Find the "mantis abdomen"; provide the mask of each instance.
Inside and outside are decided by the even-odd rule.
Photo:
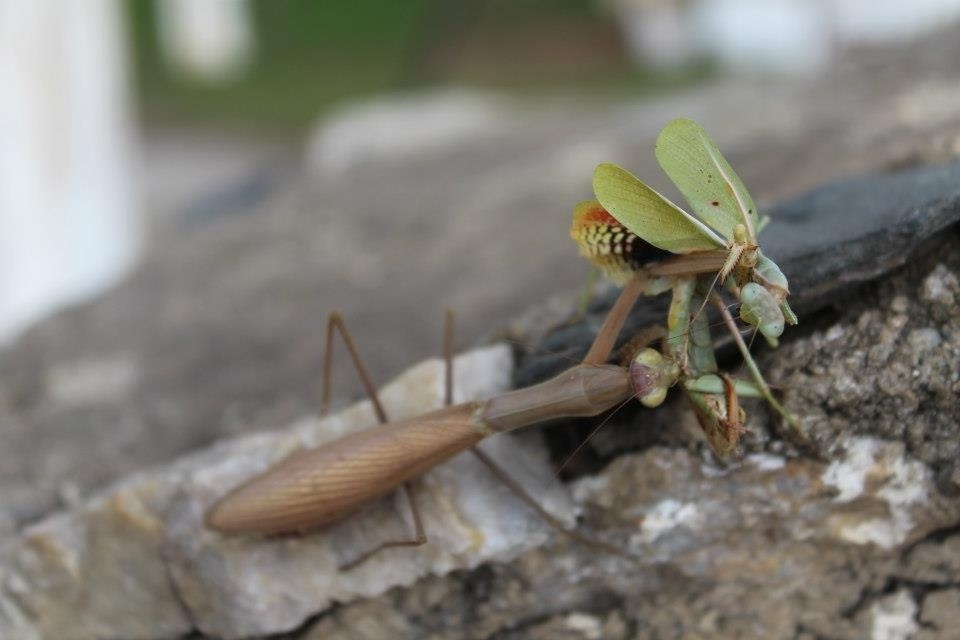
[[[350,435],[325,445],[296,454],[230,492],[207,513],[206,524],[208,528],[224,533],[242,533],[270,535],[317,530],[344,518],[370,502],[391,492],[396,487],[479,442],[490,432],[471,419],[477,403],[467,403],[431,412],[411,420],[393,422]]]

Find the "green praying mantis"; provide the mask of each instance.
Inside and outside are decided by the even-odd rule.
[[[681,382],[713,449],[724,456],[735,449],[743,429],[744,415],[737,396],[762,397],[796,430],[800,429],[795,418],[777,401],[759,370],[725,303],[715,290],[720,284],[740,301],[740,317],[762,335],[774,347],[786,324],[797,324],[797,318],[787,302],[788,281],[776,263],[762,253],[756,236],[769,220],[759,216],[751,196],[715,144],[695,121],[680,118],[667,124],[658,136],[654,155],[695,213],[688,213],[625,170],[613,164],[600,164],[594,173],[593,186],[597,200],[580,203],[575,209],[571,235],[580,247],[580,253],[592,261],[609,278],[619,284],[630,284],[623,296],[652,295],[673,291],[667,322],[664,353],[675,366],[676,375],[661,375],[661,388],[644,399],[647,406],[655,406],[666,397],[666,387]],[[736,380],[718,371],[704,307],[712,302],[735,340],[753,380]],[[663,266],[669,262],[675,268],[671,274]],[[660,354],[647,354],[652,363]]]

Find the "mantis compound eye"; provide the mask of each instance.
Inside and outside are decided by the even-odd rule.
[[[680,373],[679,368],[675,362],[665,359],[659,351],[651,348],[647,348],[639,352],[632,360],[629,368],[631,381],[634,392],[643,405],[652,408],[660,405],[665,400],[668,389],[678,380]]]
[[[742,287],[740,295],[741,304],[740,315],[744,321],[758,329],[771,345],[775,345],[778,337],[783,333],[785,324],[784,315],[776,298],[769,290],[757,283],[748,283]]]

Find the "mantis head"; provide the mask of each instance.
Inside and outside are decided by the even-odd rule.
[[[631,383],[635,394],[643,405],[650,408],[658,406],[665,400],[669,388],[676,383],[680,376],[680,367],[673,361],[666,358],[658,351],[652,348],[647,348],[640,351],[632,360],[629,367]]]
[[[797,318],[786,299],[789,294],[788,281],[776,263],[757,251],[757,264],[751,271],[752,280],[741,287],[740,294],[741,307],[740,314],[743,320],[756,328],[767,340],[771,346],[776,346],[778,338],[782,333],[786,324],[797,325]]]

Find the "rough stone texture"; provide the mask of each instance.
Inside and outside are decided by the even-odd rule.
[[[198,530],[200,508],[235,479],[318,437],[312,418],[276,435],[253,436],[169,461],[217,438],[293,422],[315,407],[323,315],[335,305],[344,308],[379,379],[436,347],[442,305],[459,310],[463,335],[472,340],[542,297],[576,287],[587,269],[573,258],[565,230],[570,203],[587,196],[590,165],[614,159],[653,179],[652,139],[665,120],[680,114],[697,117],[716,138],[762,205],[851,173],[947,163],[960,152],[960,99],[955,31],[917,45],[852,59],[826,80],[797,83],[726,82],[655,100],[509,107],[503,125],[481,142],[405,157],[401,164],[367,162],[328,182],[304,179],[290,150],[257,149],[254,161],[220,177],[202,152],[184,159],[186,138],[173,136],[166,171],[150,171],[157,212],[153,250],[137,276],[109,296],[50,319],[3,353],[0,380],[0,637],[103,638],[286,633],[291,637],[707,638],[950,637],[958,582],[957,441],[956,235],[942,235],[908,254],[922,228],[875,236],[910,266],[857,298],[849,289],[820,316],[811,316],[760,364],[782,390],[823,460],[799,457],[753,403],[746,459],[720,468],[707,452],[689,410],[677,401],[654,413],[619,412],[567,469],[579,479],[572,507],[559,486],[547,504],[566,517],[582,510],[584,529],[641,554],[636,564],[547,536],[542,525],[497,487],[497,511],[530,537],[507,551],[466,552],[449,532],[449,512],[438,508],[428,524],[437,547],[392,552],[354,577],[323,571],[341,560],[317,537],[292,541],[222,540]],[[916,201],[902,183],[879,198],[883,204],[907,203],[907,219],[930,220],[921,213],[957,214],[947,198]],[[836,229],[826,224],[807,256],[810,267],[836,268]],[[518,335],[534,336],[570,310],[569,296],[530,323],[516,325]],[[894,263],[873,251],[857,280],[880,275]],[[790,273],[801,298],[824,272]],[[367,532],[362,520],[335,534],[337,546]],[[194,181],[194,192],[167,193],[186,178]],[[555,426],[550,442],[561,444],[567,432]],[[872,178],[879,188],[903,177]],[[375,508],[396,516],[389,500]],[[508,563],[526,544],[536,548]]]
[[[585,514],[585,525],[639,555],[636,564],[555,538],[553,546],[530,552],[509,565],[424,581],[409,589],[334,610],[322,616],[303,637],[357,639],[396,636],[440,638],[950,638],[956,635],[956,600],[960,578],[960,500],[951,482],[960,437],[960,349],[956,343],[960,249],[954,230],[904,268],[824,316],[811,318],[814,329],[761,358],[761,367],[782,385],[787,406],[802,420],[807,438],[822,459],[792,456],[793,446],[780,439],[758,403],[747,405],[751,415],[746,457],[720,466],[705,447],[690,410],[676,402],[653,414],[639,412],[604,429],[660,432],[637,453],[619,456],[600,473],[574,482],[574,496]],[[607,438],[621,447],[637,446],[630,434]],[[863,365],[872,353],[879,360]]]
[[[960,450],[960,301],[960,253],[955,229],[947,235],[948,242],[919,255],[894,277],[876,283],[858,297],[839,322],[819,329],[803,341],[790,344],[779,352],[769,374],[784,386],[787,406],[804,417],[806,437],[828,455],[832,455],[831,446],[845,435],[858,432],[904,443],[909,454],[934,469],[942,480],[944,489],[960,496],[960,486],[955,483]]]
[[[918,622],[924,627],[919,636],[921,638],[935,638],[940,632],[960,629],[960,590],[953,588],[948,588],[943,590],[929,591],[923,600],[923,607],[920,613]]]
[[[380,554],[348,573],[337,569],[385,540],[409,539],[408,507],[402,496],[382,501],[332,529],[316,535],[269,539],[220,536],[204,529],[201,516],[207,507],[227,490],[290,453],[368,427],[376,420],[366,401],[326,419],[307,419],[280,432],[251,435],[218,444],[165,467],[123,480],[75,508],[31,526],[0,547],[0,638],[137,638],[174,637],[195,630],[217,637],[237,638],[289,630],[334,602],[378,594],[396,584],[408,585],[426,574],[441,574],[490,561],[504,561],[547,540],[547,527],[473,457],[466,454],[426,475],[414,485],[426,529],[432,533],[429,547]],[[484,442],[484,450],[506,467],[569,527],[577,514],[565,487],[555,478],[540,449],[528,441],[500,437]],[[382,389],[382,399],[390,414],[398,419],[424,412],[442,402],[443,368],[439,361],[427,361]],[[460,401],[505,391],[511,374],[511,350],[500,344],[457,357],[455,367],[461,374],[454,396]]]
[[[905,591],[906,605],[884,606],[889,580],[895,580],[907,547],[915,552],[937,542],[928,534],[957,521],[960,505],[937,494],[930,472],[921,463],[904,458],[902,445],[865,438],[847,439],[850,454],[829,465],[759,454],[723,470],[687,451],[656,448],[618,459],[601,476],[578,482],[574,494],[587,508],[604,514],[606,533],[640,555],[637,563],[598,554],[560,540],[551,548],[532,551],[508,566],[491,565],[483,571],[428,580],[380,599],[339,608],[322,617],[306,635],[310,638],[374,638],[396,633],[401,637],[465,638],[718,638],[871,637],[871,626],[914,623],[902,610],[917,611],[916,597]],[[892,549],[856,537],[860,530],[895,526],[908,522],[909,534]]]

